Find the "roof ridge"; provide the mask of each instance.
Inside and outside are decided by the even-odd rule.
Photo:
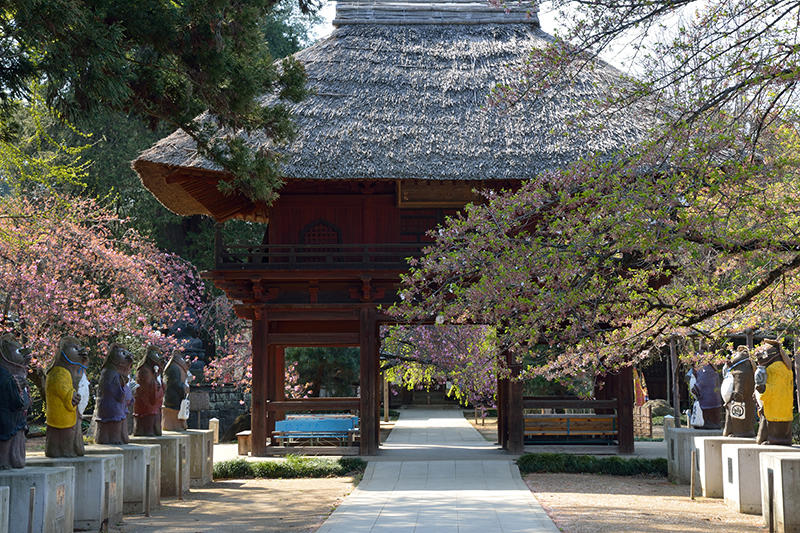
[[[353,24],[393,24],[397,25],[428,24],[527,24],[539,26],[537,3],[532,0],[519,0],[506,4],[496,0],[490,2],[486,0],[340,0],[336,6],[336,15],[333,21],[334,26]]]

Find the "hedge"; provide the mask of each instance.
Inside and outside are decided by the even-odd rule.
[[[288,455],[285,460],[275,461],[249,462],[243,459],[238,459],[219,462],[214,465],[214,479],[279,478],[313,478],[334,477],[362,473],[366,467],[366,463],[359,458],[345,457],[338,459],[298,456]]]
[[[607,457],[598,457],[586,455],[577,455],[550,453],[532,453],[523,455],[516,461],[522,474],[538,472],[543,473],[588,473],[627,476],[645,474],[667,476],[667,460],[663,458],[650,459],[644,458],[623,458],[615,456]]]

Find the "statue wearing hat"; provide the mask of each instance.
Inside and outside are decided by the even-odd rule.
[[[162,426],[164,430],[183,431],[187,430],[189,380],[188,365],[180,352],[175,352],[164,370],[165,382],[165,393],[164,397]]]
[[[162,434],[161,409],[164,396],[164,387],[162,381],[163,360],[160,350],[154,346],[149,346],[144,359],[137,370],[136,379],[138,386],[134,395],[134,435],[147,436],[158,436]]]
[[[723,431],[724,436],[740,437],[745,438],[754,437],[755,415],[756,411],[754,395],[755,386],[754,379],[754,367],[750,359],[750,352],[746,346],[739,346],[723,369],[724,378],[721,387],[721,393],[725,406],[725,423]]]
[[[0,339],[0,470],[11,468],[21,468],[25,466],[25,436],[27,412],[31,404],[31,400],[26,378],[30,357],[30,351],[22,346],[12,334],[5,334]]]
[[[778,340],[766,339],[762,345],[755,352],[758,367],[755,373],[755,382],[756,396],[758,400],[760,420],[757,437],[758,444],[792,445],[791,427],[793,418],[793,392],[794,382],[791,361]]]
[[[52,458],[82,456],[84,452],[80,418],[78,414],[78,406],[82,399],[77,389],[83,375],[86,371],[86,363],[88,359],[88,350],[80,344],[76,337],[64,336],[59,341],[55,357],[46,374],[45,385],[46,430],[45,454]]]
[[[98,385],[98,390],[96,411],[97,427],[95,441],[99,444],[127,444],[129,441],[127,423],[127,416],[133,400],[133,394],[129,385],[129,377],[133,362],[132,355],[122,345],[115,344],[110,347],[102,368]]]

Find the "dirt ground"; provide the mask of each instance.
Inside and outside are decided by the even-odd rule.
[[[565,533],[597,533],[618,532],[655,533],[675,532],[720,533],[747,533],[769,531],[763,525],[761,516],[740,514],[727,508],[721,499],[696,498],[693,502],[688,496],[688,486],[672,484],[663,479],[655,479],[585,474],[528,474],[525,478],[526,483],[558,527]]]
[[[255,532],[278,533],[302,533],[315,531],[341,501],[354,488],[354,479],[349,477],[315,479],[283,479],[221,480],[202,488],[192,488],[183,501],[173,499],[163,500],[161,508],[153,512],[150,518],[139,515],[125,515],[123,525],[110,528],[113,533],[188,533],[213,532],[238,533]]]

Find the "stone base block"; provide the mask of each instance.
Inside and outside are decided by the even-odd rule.
[[[10,488],[3,485],[0,489],[0,533],[9,533],[9,512],[10,492]]]
[[[793,452],[764,453],[759,456],[761,488],[762,511],[765,521],[765,526],[776,533],[792,533],[800,531],[800,475],[800,454]],[[772,495],[771,510],[772,528],[770,528],[770,477],[772,484]]]
[[[46,533],[71,533],[73,530],[75,498],[74,492],[75,478],[75,469],[71,467],[55,467],[27,466],[21,469],[0,470],[0,486],[9,487],[9,531],[22,532],[32,531]],[[31,501],[33,499],[33,513],[30,513]]]
[[[213,441],[214,435],[213,430],[190,429],[186,431],[190,438],[190,480],[191,486],[196,487],[204,486],[210,483],[213,479]]]
[[[98,531],[106,519],[114,525],[122,520],[122,502],[121,483],[124,474],[122,458],[117,455],[96,455],[68,458],[53,458],[34,455],[28,457],[27,461],[31,466],[54,467],[73,467],[75,471],[74,476],[74,529],[78,531]]]
[[[695,446],[694,437],[711,436],[721,436],[723,430],[704,430],[689,428],[669,428],[665,427],[665,443],[667,447],[668,473],[669,480],[675,483],[681,483],[686,484],[690,483],[691,467],[691,453]]]
[[[161,459],[160,476],[161,483],[160,492],[161,497],[177,497],[189,491],[190,481],[190,473],[189,469],[190,459],[190,438],[188,434],[171,432],[158,436],[147,437],[141,436],[131,436],[131,444],[156,444],[160,446]]]
[[[147,493],[147,467],[150,466],[150,489],[149,493],[151,510],[157,509],[160,505],[160,469],[161,465],[160,452],[161,448],[157,445],[91,445],[86,447],[85,454],[90,455],[121,454],[124,462],[124,476],[121,484],[122,488],[123,514],[145,514]]]
[[[723,481],[722,444],[756,444],[755,438],[717,437],[695,437],[694,441],[697,452],[697,473],[703,496],[710,498],[723,498]]]
[[[800,458],[800,447],[750,444],[722,444],[723,487],[724,499],[728,506],[739,512],[747,514],[761,514],[762,508],[759,456],[764,453],[782,452],[787,453],[798,453]]]

